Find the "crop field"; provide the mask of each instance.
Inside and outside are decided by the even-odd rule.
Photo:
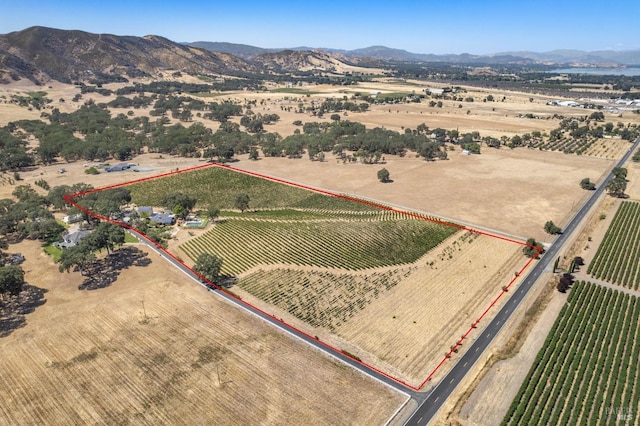
[[[596,279],[601,279],[625,287],[632,288],[637,290],[640,284],[639,266],[640,262],[640,203],[624,201],[619,207],[592,261],[587,268],[587,273]]]
[[[447,351],[494,300],[526,262],[518,244],[419,216],[316,192],[281,181],[264,179],[225,167],[211,167],[130,185],[133,201],[139,205],[158,205],[164,196],[179,191],[196,197],[198,209],[213,205],[221,209],[220,216],[206,232],[182,232],[176,243],[170,243],[170,250],[193,266],[200,253],[211,253],[223,259],[222,274],[238,279],[232,291],[243,300],[336,348],[342,350],[406,383],[420,383]],[[243,212],[233,209],[237,193],[247,193],[251,200],[249,209]]]
[[[599,139],[595,140],[591,139],[587,140],[562,139],[554,141],[542,141],[538,140],[527,143],[527,147],[541,150],[556,151],[562,152],[566,154],[571,154],[584,155],[609,159],[616,159],[623,155],[629,147],[630,142],[620,139]]]
[[[375,207],[335,197],[330,197],[299,188],[218,167],[208,167],[204,169],[174,175],[159,179],[133,184],[127,187],[131,190],[132,197],[138,205],[158,206],[162,198],[170,193],[180,192],[196,198],[198,202],[197,207],[214,206],[221,209],[234,209],[236,195],[243,192],[250,196],[250,202],[249,209],[268,209],[291,208],[325,209],[335,211],[373,211],[380,210]]]
[[[314,270],[299,270],[288,268],[279,268],[271,270],[260,269],[248,275],[240,280],[240,287],[255,296],[285,311],[313,327],[323,327],[333,332],[357,313],[409,275],[412,268],[404,267],[365,275]]]
[[[349,221],[339,215],[328,214],[322,219],[291,219],[290,211],[285,211],[287,220],[230,218],[215,226],[205,234],[182,245],[181,248],[194,262],[200,253],[213,253],[224,260],[222,273],[237,275],[258,264],[278,264],[305,265],[329,268],[341,268],[349,270],[357,270],[409,263],[415,261],[458,229],[433,222],[409,218],[398,213],[382,213],[375,215],[360,215]],[[314,216],[318,212],[309,212]]]
[[[569,295],[568,301],[562,310],[502,423],[504,425],[521,425],[637,424],[640,404],[640,370],[638,362],[640,355],[640,302],[638,297],[587,282],[576,282]]]

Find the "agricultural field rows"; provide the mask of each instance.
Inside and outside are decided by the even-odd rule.
[[[226,210],[235,209],[235,200],[238,193],[247,193],[250,197],[250,209],[298,208],[333,210],[338,211],[378,211],[378,208],[344,199],[316,193],[300,188],[245,174],[219,167],[212,166],[206,168],[130,185],[132,197],[138,205],[160,206],[162,198],[171,193],[180,192],[197,199],[197,208],[212,206]]]
[[[298,221],[302,220],[309,221],[335,221],[339,220],[360,221],[401,220],[407,219],[407,215],[397,211],[388,210],[366,211],[340,211],[324,209],[304,209],[297,208],[293,209],[273,209],[248,211],[241,213],[233,211],[225,211],[221,212],[221,216],[226,219],[230,218],[244,220]]]
[[[629,147],[629,142],[621,139],[585,139],[581,140],[569,139],[561,139],[553,141],[535,140],[528,143],[526,147],[548,151],[559,151],[568,154],[586,155],[591,156],[609,159],[615,159],[620,157]]]
[[[45,257],[39,242],[28,240],[16,246],[26,255],[25,268],[29,282],[46,290],[46,302],[30,313],[25,325],[0,340],[0,425],[113,425],[148,424],[224,425],[287,424],[293,419],[304,419],[305,424],[383,424],[406,397],[319,352],[216,297],[185,279],[180,272],[154,252],[140,246],[151,261],[147,266],[126,268],[114,285],[94,291],[78,291],[78,285],[84,280],[78,273],[59,275],[57,266]]]
[[[381,272],[374,272],[366,274],[341,273],[315,270],[311,271],[279,268],[272,270],[259,270],[240,279],[239,287],[264,301],[278,307],[313,327],[322,327],[334,332],[338,327],[387,291],[396,285],[415,268],[403,267]]]
[[[640,389],[636,386],[640,381],[640,369],[638,363],[640,355],[640,298],[587,282],[576,282],[569,295],[568,299],[503,421],[503,425],[544,425],[555,424],[572,425],[614,423],[618,421],[637,421],[637,411],[640,404]]]
[[[640,203],[625,201],[622,202],[597,251],[593,260],[587,268],[587,273],[596,279],[600,279],[628,288],[638,289],[640,282],[639,266],[640,262]]]
[[[246,220],[230,218],[218,224],[201,236],[181,245],[182,249],[194,262],[201,253],[211,253],[223,259],[223,273],[235,276],[259,264],[278,264],[307,265],[328,268],[340,268],[348,270],[356,270],[411,263],[458,230],[454,228],[428,221],[412,219],[386,219],[383,214],[378,220],[372,221],[353,220],[349,221],[341,220],[308,221]]]

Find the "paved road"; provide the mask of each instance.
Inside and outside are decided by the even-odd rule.
[[[514,290],[512,296],[462,356],[453,368],[431,392],[406,423],[406,425],[424,425],[428,424],[454,390],[460,383],[468,372],[504,325],[543,272],[557,257],[560,250],[599,198],[604,192],[606,185],[613,177],[610,173],[580,209],[570,220],[560,236],[558,236],[546,253],[538,260],[519,286]],[[640,144],[640,136],[624,157],[615,166],[622,167]]]

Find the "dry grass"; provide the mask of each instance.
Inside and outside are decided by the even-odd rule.
[[[402,158],[387,155],[385,165],[343,164],[328,154],[325,162],[311,162],[306,159],[265,158],[258,161],[239,161],[238,167],[336,191],[357,194],[491,228],[525,237],[533,237],[540,241],[550,241],[550,236],[543,231],[543,224],[549,219],[562,226],[566,217],[577,208],[588,193],[580,188],[579,183],[585,176],[596,182],[611,164],[610,160],[523,149],[485,149],[481,155],[463,156],[460,151],[450,152],[448,161],[426,162],[412,155]],[[381,184],[375,174],[382,166],[389,170],[393,183]]]
[[[480,236],[471,242],[459,238],[435,250],[420,261],[421,266],[387,293],[338,328],[338,334],[364,352],[363,359],[372,354],[377,362],[381,361],[402,377],[408,380],[420,382],[434,369],[452,345],[456,343],[501,291],[502,286],[508,284],[514,273],[524,264],[520,246],[486,236]],[[496,312],[495,307],[489,317]]]
[[[25,316],[26,324],[0,340],[3,361],[0,366],[0,416],[5,424],[141,424],[283,424],[302,418],[306,424],[379,424],[384,422],[403,400],[402,396],[346,367],[218,299],[186,278],[153,253],[149,254],[152,263],[145,267],[132,267],[122,271],[118,280],[109,287],[92,291],[78,291],[81,278],[78,273],[60,274],[35,242],[26,242],[11,248],[26,255],[26,278],[32,285],[46,289],[46,303]]]

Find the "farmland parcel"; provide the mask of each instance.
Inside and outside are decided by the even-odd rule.
[[[232,291],[248,302],[389,374],[404,381],[417,384],[435,367],[446,352],[480,315],[524,262],[519,245],[423,217],[307,190],[218,167],[205,169],[131,185],[133,200],[140,205],[158,205],[164,196],[177,190],[198,198],[198,208],[221,207],[220,219],[210,230],[190,238],[181,233],[179,246],[170,245],[169,249],[192,265],[201,253],[210,253],[224,259],[222,273],[239,279]],[[251,200],[249,211],[243,213],[233,210],[235,196],[239,193],[247,193]]]

